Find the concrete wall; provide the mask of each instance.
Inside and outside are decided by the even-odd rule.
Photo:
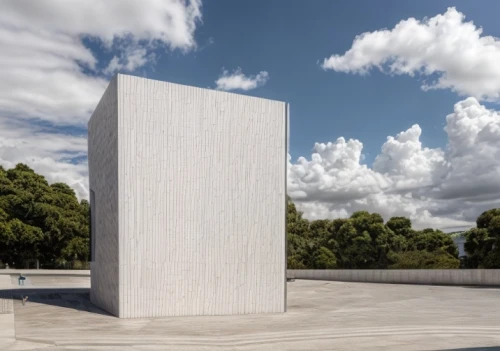
[[[95,225],[94,242],[92,246],[95,250],[93,260],[90,265],[91,271],[91,289],[90,296],[91,302],[115,315],[119,315],[119,294],[118,207],[118,136],[117,81],[115,77],[110,83],[94,112],[88,124],[88,148],[89,182],[90,190],[94,192],[94,202],[91,212]]]
[[[277,312],[286,311],[286,218],[287,105],[281,102],[122,75],[117,76],[118,108],[118,175],[119,241],[119,271],[119,316],[125,318],[194,315],[214,315]]]
[[[77,276],[90,277],[90,270],[65,270],[59,269],[61,270],[55,269],[0,269],[0,275],[20,275],[18,274],[34,276],[32,275],[42,276],[46,275],[47,276]]]
[[[287,274],[288,278],[303,279],[341,281],[358,282],[389,283],[409,284],[464,285],[473,285],[500,286],[500,269],[493,269],[489,270],[483,269],[461,269],[403,270],[356,270],[288,270]]]

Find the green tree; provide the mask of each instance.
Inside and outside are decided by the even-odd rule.
[[[314,269],[330,269],[337,268],[338,243],[335,238],[335,229],[334,222],[327,219],[317,220],[311,222],[309,227],[310,231],[309,248],[307,255],[308,259],[307,266]]]
[[[0,259],[5,262],[13,263],[17,266],[22,265],[24,259],[38,259],[47,266],[56,261],[77,259],[86,261],[88,257],[88,240],[89,236],[88,215],[89,210],[87,201],[78,202],[74,191],[67,185],[62,183],[48,184],[44,177],[38,174],[24,164],[18,164],[14,168],[7,170],[0,168]]]
[[[409,242],[409,249],[412,250],[432,252],[444,252],[449,254],[453,257],[458,258],[458,249],[450,235],[446,234],[439,230],[438,230],[428,228],[421,231],[417,231],[414,236]]]
[[[390,262],[389,256],[392,251],[403,245],[404,238],[394,238],[394,232],[389,229],[384,223],[383,219],[379,214],[371,213],[364,211],[357,211],[347,220],[334,224],[338,246],[338,263],[341,268],[386,268]]]
[[[440,250],[433,252],[429,252],[425,250],[421,250],[419,251],[409,251],[393,254],[392,259],[395,262],[388,268],[395,269],[457,269],[460,265],[460,260],[447,253]]]
[[[466,241],[464,247],[468,255],[466,262],[466,266],[469,268],[500,268],[500,209],[492,209],[482,213],[477,219],[477,227],[470,230],[465,233]]]
[[[500,228],[500,208],[491,209],[484,212],[476,219],[477,228],[482,229],[487,229],[495,234],[499,234]]]
[[[329,249],[325,247],[321,246],[318,250],[315,256],[314,263],[315,269],[333,269],[337,268],[337,259],[334,253]]]
[[[309,242],[310,240],[309,223],[306,219],[302,218],[302,213],[297,210],[295,205],[291,199],[287,196],[287,267],[290,269],[306,269],[309,260],[310,262],[308,252],[310,252]]]
[[[394,250],[398,252],[406,250],[409,241],[413,240],[417,233],[412,227],[411,220],[405,217],[392,217],[387,221],[386,226],[394,233],[391,237],[392,245]]]
[[[369,268],[375,260],[374,249],[370,235],[367,231],[363,231],[359,232],[355,226],[352,220],[351,220],[342,225],[337,234],[337,239],[339,246],[340,267],[345,268]]]

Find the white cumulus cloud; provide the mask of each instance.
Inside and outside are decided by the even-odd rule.
[[[150,61],[149,51],[156,47],[186,51],[196,47],[194,32],[197,24],[201,19],[201,0],[151,0],[137,1],[109,0],[96,3],[92,1],[80,0],[69,1],[63,0],[4,0],[0,13],[0,98],[0,109],[5,115],[40,119],[56,123],[84,125],[100,98],[108,81],[98,71],[100,65],[105,66],[104,72],[111,74],[120,69],[132,71]],[[98,61],[94,54],[83,42],[85,38],[96,41],[109,50],[118,50],[119,54],[106,64]]]
[[[474,98],[468,98],[455,104],[454,111],[447,116],[445,130],[448,136],[446,149],[424,147],[420,142],[421,128],[415,125],[393,137],[389,137],[382,147],[371,168],[361,164],[360,159],[363,145],[360,141],[339,139],[334,143],[316,144],[309,160],[301,156],[295,163],[289,161],[288,180],[289,194],[309,219],[345,217],[360,209],[379,213],[388,219],[392,216],[405,216],[411,219],[416,227],[454,228],[473,225],[475,218],[484,210],[500,206],[500,113],[486,108]]]
[[[155,56],[153,53],[148,53],[147,48],[130,46],[125,49],[119,57],[115,55],[111,60],[108,65],[103,71],[105,74],[112,75],[119,71],[128,72],[132,72],[148,63],[149,61],[153,61]]]
[[[216,88],[220,90],[230,91],[231,90],[242,90],[246,91],[254,89],[261,86],[265,85],[269,79],[269,75],[267,71],[262,71],[255,75],[248,75],[248,76],[243,73],[241,68],[238,68],[230,74],[227,70],[223,70],[222,74],[216,81]]]
[[[429,77],[430,81],[423,84],[422,89],[450,89],[462,95],[475,97],[480,100],[500,101],[500,38],[483,35],[482,28],[478,27],[472,22],[465,22],[465,16],[454,8],[450,8],[444,13],[428,19],[420,20],[413,18],[402,20],[393,28],[363,33],[355,38],[351,48],[342,55],[336,54],[324,59],[321,67],[340,72],[366,74],[373,68],[377,68],[384,72],[392,74]]]
[[[86,135],[73,135],[59,131],[51,127],[43,127],[26,121],[0,117],[0,165],[7,169],[12,168],[18,163],[24,163],[30,166],[37,172],[45,176],[49,183],[63,182],[74,188],[79,198],[88,198],[88,168],[86,159],[87,151],[87,140]]]
[[[61,126],[84,132],[88,118],[102,96],[110,75],[120,70],[131,72],[155,60],[155,51],[177,49],[184,53],[197,47],[194,34],[201,17],[201,0],[110,0],[102,1],[72,0],[5,0],[1,2],[0,25],[0,165],[9,168],[22,161],[47,177],[49,182],[64,182],[75,188],[80,198],[88,197],[88,175],[86,159],[87,143],[85,135],[73,135],[69,132],[62,132]],[[90,48],[89,42],[106,56],[113,56],[109,62],[101,61]]]
[[[389,136],[382,147],[382,152],[376,158],[373,164],[373,170],[390,178],[394,188],[400,190],[419,188],[430,186],[436,183],[442,175],[445,165],[445,158],[444,152],[440,149],[432,149],[423,147],[420,138],[422,131],[419,125],[414,125],[406,131],[401,132],[395,137]]]

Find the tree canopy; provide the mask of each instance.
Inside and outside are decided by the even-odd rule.
[[[496,208],[483,212],[476,220],[477,227],[470,230],[465,233],[466,241],[464,247],[468,254],[466,261],[466,266],[469,268],[500,268],[500,209]]]
[[[48,266],[55,266],[60,265],[66,261],[75,260],[87,261],[89,253],[89,205],[86,200],[78,201],[73,189],[63,183],[56,183],[49,185],[45,178],[23,164],[19,164],[14,168],[7,170],[0,166],[0,261],[19,267],[23,264],[24,260],[36,259]]]
[[[400,217],[394,217],[385,222],[379,214],[362,211],[353,213],[350,218],[344,219],[308,221],[302,217],[302,213],[298,212],[293,202],[288,199],[288,269],[319,269],[336,268],[341,269],[430,268],[459,268],[458,250],[450,236],[438,230],[428,229],[419,231],[412,229],[411,222],[408,218]]]

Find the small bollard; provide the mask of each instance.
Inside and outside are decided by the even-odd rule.
[[[19,285],[23,285],[24,287],[24,282],[26,279],[27,278],[21,275],[20,276],[18,279],[18,283]]]

